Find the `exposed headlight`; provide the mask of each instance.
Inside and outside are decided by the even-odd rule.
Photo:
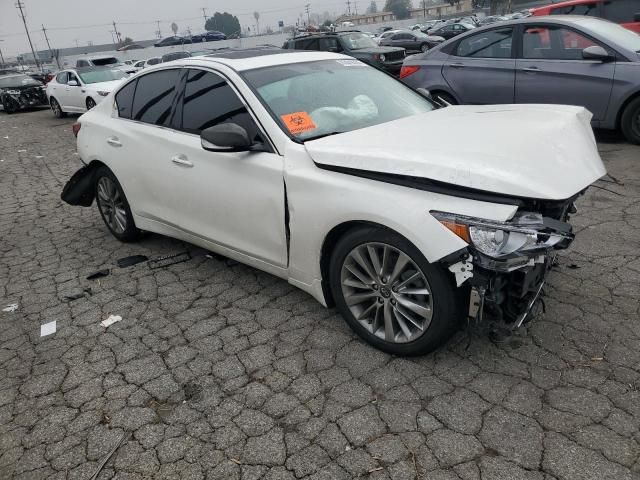
[[[111,92],[105,91],[97,91],[98,95],[103,96],[103,97],[108,95]]]
[[[20,91],[16,90],[5,90],[5,93],[12,95],[20,95],[21,93]]]
[[[381,62],[385,62],[386,60],[386,56],[384,54],[380,54],[379,58]]]
[[[490,257],[498,259],[513,256],[532,256],[552,248],[566,248],[574,237],[567,225],[561,222],[556,223],[567,227],[564,232],[544,223],[542,215],[534,213],[519,213],[509,222],[498,222],[441,212],[430,212],[433,216],[454,233],[481,253]]]

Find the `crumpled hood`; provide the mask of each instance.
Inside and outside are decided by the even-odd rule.
[[[590,124],[591,114],[582,107],[547,105],[495,105],[491,106],[454,106],[354,131],[305,142],[305,147],[315,163],[329,166],[425,178],[458,186],[506,195],[551,200],[564,200],[576,194],[604,175],[606,171],[598,152]]]

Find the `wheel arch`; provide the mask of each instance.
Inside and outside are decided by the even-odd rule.
[[[616,117],[615,128],[619,130],[621,128],[622,116],[625,110],[630,103],[636,99],[640,97],[640,90],[638,90],[629,95],[622,103],[617,112]]]

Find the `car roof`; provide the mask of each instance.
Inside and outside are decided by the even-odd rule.
[[[241,71],[272,66],[315,61],[338,59],[352,59],[352,57],[330,52],[316,51],[288,50],[273,48],[259,48],[255,49],[238,50],[230,49],[203,56],[185,58],[175,61],[187,66],[206,66],[215,63],[222,64],[231,68],[237,71]]]

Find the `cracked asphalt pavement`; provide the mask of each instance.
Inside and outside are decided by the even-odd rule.
[[[627,144],[614,134],[599,134],[601,152],[612,178],[600,182],[578,201],[579,212],[572,220],[579,234],[571,249],[562,253],[546,290],[546,313],[510,337],[471,325],[459,332],[443,349],[421,358],[397,358],[372,349],[353,335],[340,316],[279,279],[171,239],[149,234],[138,244],[121,244],[108,233],[95,208],[70,207],[59,199],[63,184],[80,165],[70,127],[75,118],[56,120],[48,110],[0,116],[0,310],[17,303],[16,312],[0,312],[0,479],[90,479],[107,453],[130,431],[130,435],[104,466],[98,479],[346,479],[350,478],[456,480],[623,480],[640,478],[640,253],[640,147]],[[137,253],[152,257],[186,251],[193,253],[190,261],[152,270],[144,263],[126,268],[116,267],[116,259]],[[88,281],[86,275],[103,268],[112,269],[109,277]],[[41,338],[40,326],[56,320],[56,333]],[[113,313],[123,319],[105,329],[99,323]]]

